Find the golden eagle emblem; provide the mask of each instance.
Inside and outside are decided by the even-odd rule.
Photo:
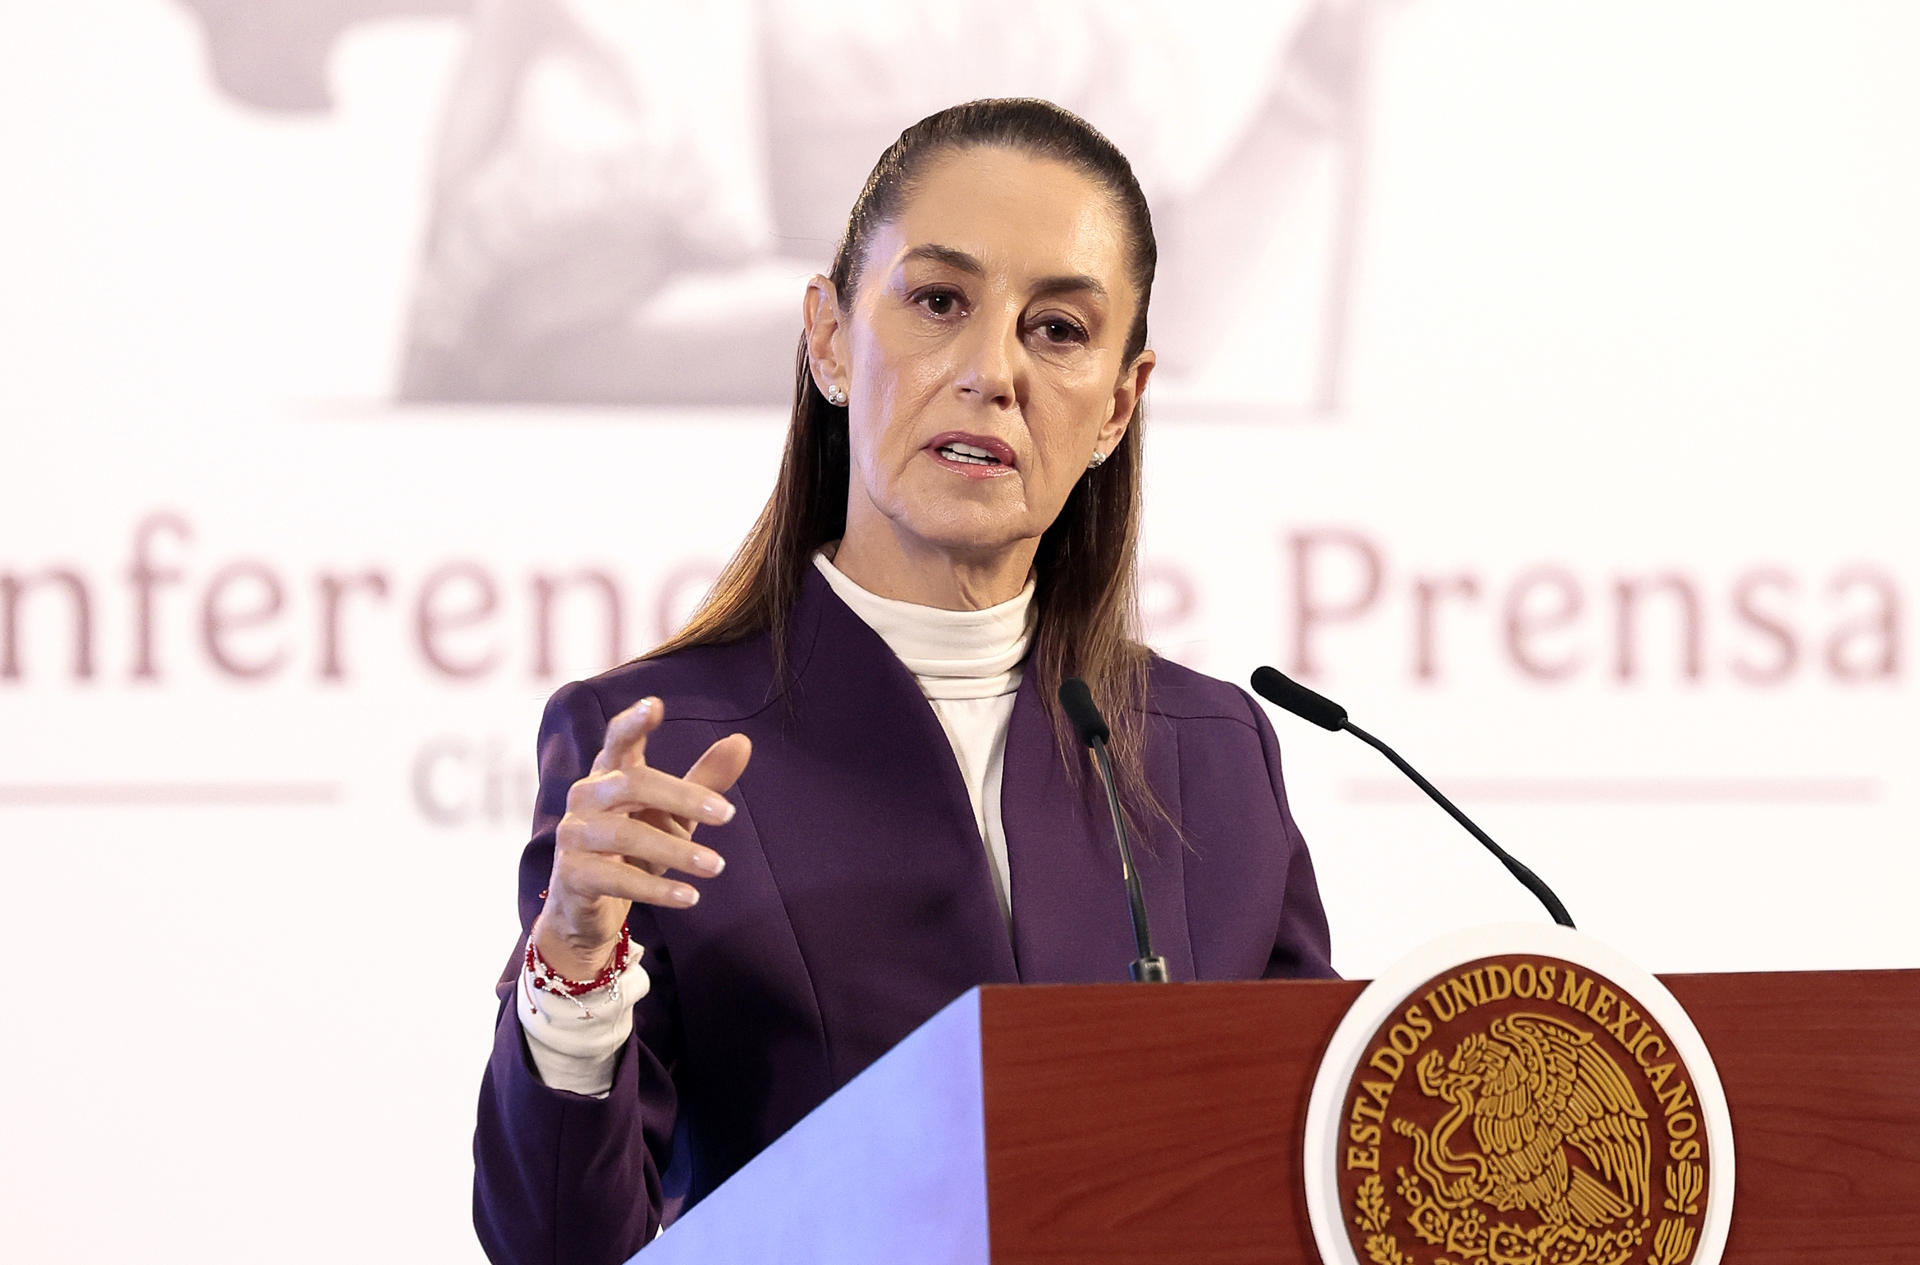
[[[1374,1265],[1689,1265],[1702,1241],[1710,1158],[1689,1069],[1641,1002],[1602,975],[1563,959],[1514,956],[1477,958],[1400,995],[1358,1055],[1342,1098],[1336,1164],[1351,1261]]]
[[[1414,1142],[1413,1171],[1427,1183],[1432,1201],[1449,1210],[1485,1203],[1497,1212],[1524,1210],[1535,1213],[1546,1225],[1601,1229],[1648,1215],[1652,1152],[1646,1113],[1620,1065],[1586,1033],[1544,1015],[1517,1013],[1494,1019],[1485,1032],[1464,1037],[1444,1064],[1438,1051],[1428,1051],[1416,1065],[1420,1091],[1451,1106],[1438,1122],[1425,1131],[1401,1118],[1393,1127]],[[1456,1150],[1455,1137],[1470,1122],[1475,1149]]]

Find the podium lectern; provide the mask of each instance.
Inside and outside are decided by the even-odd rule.
[[[1303,1129],[1309,1092],[1324,1047],[1363,983],[1317,981],[1207,984],[989,987],[967,992],[793,1128],[635,1258],[637,1265],[818,1262],[822,1265],[1237,1265],[1318,1262],[1302,1193]],[[1716,1061],[1732,1117],[1738,1178],[1725,1261],[1733,1265],[1920,1262],[1920,971],[1675,975],[1661,979],[1689,1013]]]

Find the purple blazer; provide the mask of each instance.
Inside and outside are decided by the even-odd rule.
[[[696,1201],[956,996],[981,983],[1124,981],[1135,952],[1105,796],[1091,775],[1070,783],[1033,679],[1020,685],[1007,734],[1002,797],[1013,915],[1009,937],[960,771],[938,720],[905,666],[809,566],[791,625],[791,707],[772,691],[769,638],[681,652],[562,687],[548,703],[539,738],[540,787],[532,837],[519,868],[522,934],[536,916],[569,786],[590,769],[610,717],[649,693],[665,700],[668,717],[648,743],[649,762],[680,773],[714,740],[738,730],[754,740],[752,761],[730,797],[740,810],[729,824],[699,834],[728,861],[689,911],[634,907],[629,926],[653,981],[605,1100],[544,1087],[534,1072],[512,1001],[518,954],[500,985],[502,1007],[480,1097],[476,1138],[475,1224],[494,1262],[620,1263],[650,1240],[679,1191]],[[1159,823],[1134,845],[1156,948],[1176,981],[1331,976],[1328,933],[1308,853],[1288,808],[1275,737],[1262,711],[1239,689],[1156,658],[1151,667],[1146,765],[1152,788],[1187,835],[1183,845]]]

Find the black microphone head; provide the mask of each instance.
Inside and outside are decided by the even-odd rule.
[[[1110,731],[1093,700],[1088,685],[1080,678],[1068,678],[1062,682],[1058,692],[1058,698],[1076,732],[1083,744],[1091,746],[1097,741],[1110,742]]]
[[[1343,707],[1293,680],[1269,666],[1261,666],[1252,673],[1251,687],[1266,700],[1303,719],[1332,731],[1340,731],[1347,723],[1347,712]]]

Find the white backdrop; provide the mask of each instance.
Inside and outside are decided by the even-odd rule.
[[[1196,9],[1177,33],[1152,5],[1055,16],[1034,39],[1012,7],[964,30],[929,9],[878,27],[880,10],[731,4],[664,21],[635,4],[436,0],[244,6],[9,2],[0,54],[0,322],[5,475],[0,508],[0,852],[15,983],[0,1051],[0,1252],[26,1261],[327,1259],[470,1259],[468,1134],[495,1009],[490,984],[513,945],[513,862],[525,837],[538,706],[555,685],[648,647],[690,607],[769,487],[785,410],[726,356],[789,356],[800,290],[879,146],[928,108],[982,92],[1042,91],[1084,110],[1137,158],[1171,249],[1151,415],[1147,601],[1164,651],[1234,681],[1270,661],[1339,698],[1555,885],[1583,926],[1656,971],[1918,966],[1915,639],[1920,322],[1920,11],[1909,5],[1411,2]],[[1445,927],[1540,914],[1488,857],[1358,744],[1277,716],[1293,798],[1318,865],[1341,970],[1364,977]],[[593,34],[615,88],[539,56],[500,135],[466,138],[538,7]],[[608,303],[551,244],[575,239],[617,262],[658,255]],[[594,306],[593,331],[544,362],[516,320]]]

